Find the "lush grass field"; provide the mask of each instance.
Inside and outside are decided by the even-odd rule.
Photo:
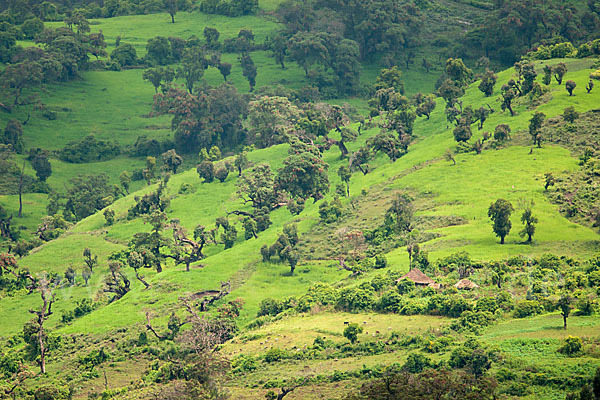
[[[468,251],[475,260],[498,259],[520,254],[535,256],[550,252],[586,259],[599,249],[600,237],[597,231],[567,221],[543,194],[543,174],[577,170],[577,160],[564,148],[547,144],[529,154],[527,125],[534,111],[525,100],[514,105],[516,116],[501,112],[498,100],[500,86],[514,75],[513,69],[500,73],[494,95],[486,99],[473,83],[463,98],[463,104],[477,108],[486,103],[496,110],[485,123],[484,130],[492,131],[498,123],[510,124],[515,145],[496,150],[456,155],[457,166],[443,159],[444,151],[456,148],[451,127],[447,125],[441,98],[430,120],[420,119],[415,124],[416,140],[407,155],[393,163],[380,154],[371,164],[370,174],[353,173],[349,191],[357,200],[380,199],[376,209],[366,201],[358,202],[365,208],[353,211],[369,223],[378,217],[373,210],[385,209],[393,192],[408,191],[428,199],[428,207],[418,213],[427,216],[459,216],[468,223],[434,230],[442,236],[424,244],[431,261],[458,251]],[[126,327],[135,334],[142,330],[146,311],[150,311],[161,324],[183,295],[220,287],[221,281],[233,281],[233,291],[229,298],[243,297],[245,304],[238,322],[243,326],[255,318],[261,299],[303,295],[313,282],[358,283],[372,277],[372,272],[355,281],[346,280],[349,272],[337,270],[336,260],[302,261],[292,276],[287,266],[261,262],[259,247],[275,242],[285,223],[296,221],[301,232],[330,228],[319,223],[318,204],[309,201],[304,211],[295,218],[283,207],[270,214],[273,225],[256,239],[244,241],[241,234],[232,250],[216,244],[207,250],[208,257],[186,274],[181,266],[168,265],[160,275],[148,270],[142,272],[153,287],[146,291],[128,270],[133,289],[122,299],[104,306],[66,326],[59,321],[62,311],[73,309],[76,301],[86,298],[104,301],[101,290],[109,254],[122,248],[134,233],[150,229],[141,219],[126,220],[127,209],[134,203],[133,198],[156,188],[135,183],[133,189],[140,189],[110,206],[118,216],[116,225],[107,226],[101,212],[84,219],[62,237],[44,245],[18,262],[35,273],[52,272],[62,274],[70,265],[81,272],[83,248],[89,247],[101,261],[87,287],[79,275],[76,286],[59,289],[55,312],[48,324],[60,334],[107,335]],[[93,71],[84,73],[84,79],[50,87],[43,95],[44,103],[59,115],[56,121],[47,121],[36,115],[25,128],[25,146],[56,150],[91,133],[102,139],[113,139],[126,148],[140,135],[163,139],[171,135],[168,117],[148,118],[154,89],[141,79],[142,70],[128,70],[119,72]],[[243,342],[239,338],[224,347],[229,354],[265,352],[264,338],[276,338],[279,346],[300,347],[311,343],[318,334],[339,340],[344,321],[368,322],[361,340],[371,339],[367,332],[393,330],[413,334],[439,329],[447,322],[437,317],[329,313],[295,316],[243,334],[261,337]],[[147,39],[157,35],[187,37],[201,34],[204,26],[221,27],[221,38],[236,36],[240,28],[251,28],[260,42],[278,25],[261,17],[228,18],[197,13],[177,13],[177,24],[171,24],[166,14],[123,17],[93,21],[93,30],[102,30],[111,46],[118,34],[143,56]],[[566,360],[555,351],[565,333],[555,327],[560,325],[559,315],[553,314],[529,319],[504,321],[486,330],[481,340],[502,347],[510,356],[540,368],[549,364],[565,364],[559,375],[591,370],[597,359]],[[237,209],[249,209],[235,196],[237,173],[232,173],[225,182],[201,183],[194,168],[172,176],[167,187],[172,202],[166,212],[170,218],[178,218],[189,231],[199,224],[212,228],[215,218]],[[570,98],[562,85],[550,84],[551,100],[535,109],[553,118],[572,105],[581,113],[598,107],[600,92],[585,93],[591,60],[552,60],[551,64],[564,61],[570,66],[566,78],[577,82],[576,96]],[[534,212],[539,221],[533,244],[524,244],[518,234],[521,227],[519,209],[512,216],[513,227],[503,246],[493,234],[487,212],[490,202],[502,197],[516,204],[522,199],[535,201]],[[143,160],[122,156],[107,162],[78,165],[51,160],[54,172],[47,182],[54,188],[62,191],[69,179],[78,174],[106,172],[115,184],[121,171],[142,167]],[[0,300],[0,338],[17,334],[30,316],[28,310],[40,304],[38,294],[21,293]],[[280,83],[297,89],[305,84],[303,73],[293,62],[283,71],[266,52],[255,52],[251,54],[258,68],[257,87]],[[406,360],[406,352],[314,362],[308,368],[316,374]],[[45,212],[45,194],[24,195],[24,217],[16,223],[33,230]],[[407,93],[432,91],[435,72],[427,74],[415,66],[405,73]],[[250,153],[251,162],[267,162],[276,171],[287,154],[287,144]],[[568,333],[590,338],[596,334],[599,321],[597,317],[571,317]],[[331,396],[347,391],[349,384],[313,386],[294,393],[291,399],[314,395]],[[324,153],[332,189],[339,181],[336,170],[348,160],[340,160],[337,147]],[[407,271],[408,257],[405,248],[398,248],[387,254],[391,270]],[[242,92],[248,89],[235,55],[225,54],[222,59],[235,65],[230,79]],[[247,389],[239,382],[232,389],[240,399],[265,394],[263,389]],[[286,364],[282,375],[288,377],[300,376],[305,367],[301,362]],[[281,372],[276,364],[249,377],[254,383]],[[363,66],[363,82],[373,82],[379,69],[375,64]],[[14,213],[18,207],[18,196],[0,196],[0,203]],[[377,127],[364,132],[356,142],[347,145],[352,152],[378,131]],[[216,70],[208,69],[205,80],[214,86],[223,80]],[[0,123],[14,117],[24,120],[30,110],[22,109],[12,115],[0,114]],[[179,196],[177,192],[183,183],[194,185],[195,193]],[[339,99],[334,102],[348,101],[364,113],[365,101],[354,99]],[[275,0],[260,5],[267,11],[276,8]],[[473,126],[474,140],[482,136]],[[546,399],[565,394],[549,393]],[[536,340],[545,340],[546,350]],[[514,342],[517,336],[526,344]]]
[[[432,259],[462,250],[468,251],[477,259],[501,258],[517,254],[537,255],[554,250],[584,258],[596,251],[599,235],[590,229],[570,223],[543,196],[542,176],[546,172],[559,172],[576,168],[576,162],[565,149],[548,145],[528,156],[528,148],[517,146],[485,151],[480,155],[458,155],[456,167],[441,158],[443,151],[454,146],[451,129],[447,129],[443,113],[443,104],[439,103],[430,121],[418,120],[415,129],[418,139],[407,155],[392,164],[380,155],[373,163],[374,171],[365,176],[356,172],[351,179],[351,193],[358,195],[363,190],[368,191],[380,185],[392,190],[412,190],[434,196],[435,207],[422,213],[433,215],[457,215],[466,219],[468,224],[439,229],[442,237],[426,244]],[[181,293],[214,288],[244,268],[253,268],[248,283],[237,290],[242,297],[258,291],[264,293],[264,297],[300,294],[313,282],[323,280],[334,281],[344,274],[323,265],[302,265],[293,277],[284,276],[285,267],[257,264],[260,246],[273,242],[286,222],[297,219],[303,232],[318,223],[318,205],[309,202],[305,210],[298,218],[294,218],[283,208],[272,214],[273,226],[255,240],[241,241],[232,249],[220,252],[221,245],[210,251],[211,256],[204,261],[205,269],[196,269],[186,276],[179,268],[169,268],[158,277],[147,274],[152,282],[169,282]],[[184,226],[191,230],[197,224],[210,226],[216,217],[243,206],[235,195],[236,174],[231,174],[224,183],[201,184],[195,170],[189,170],[174,176],[169,183],[169,191],[174,197],[168,210],[169,216],[180,218]],[[533,199],[536,203],[534,210],[540,221],[533,245],[525,245],[517,235],[520,224],[518,211],[513,216],[513,229],[504,246],[499,245],[493,234],[486,214],[489,203],[498,198],[506,198],[516,204],[520,198]],[[72,229],[74,233],[97,232],[99,243],[107,239],[124,243],[136,232],[147,229],[140,220],[120,221],[112,227],[105,227],[104,217],[99,213],[82,221]],[[41,248],[38,252],[22,259],[22,264],[36,270],[64,271],[79,255],[57,257],[54,248],[71,248],[72,236],[66,236]],[[594,107],[598,99],[597,93],[569,98],[565,90],[552,85],[552,101],[539,107],[550,117],[559,113],[574,101],[581,112]],[[143,291],[135,281],[132,295],[118,302],[122,318],[111,318],[111,324],[95,325],[94,330],[104,331],[142,318],[143,312],[135,307],[140,299],[133,301],[133,297],[147,298],[153,290]],[[485,127],[491,130],[497,123],[508,122],[514,133],[524,129],[532,112],[524,105],[516,107],[516,117],[498,111],[491,116]],[[286,146],[279,146],[250,154],[253,162],[269,161],[276,170],[285,156]],[[342,161],[335,147],[325,153],[332,185],[339,181],[336,172]],[[389,254],[392,269],[406,270],[408,261],[405,251],[401,248]],[[465,104],[477,104],[485,100],[474,84],[464,97]],[[254,316],[262,296],[249,299],[243,314],[243,321]],[[132,195],[116,202],[112,207],[122,218],[133,201]],[[588,71],[583,70],[568,73],[567,77],[584,86]],[[192,183],[197,189],[193,195],[176,195],[181,183]],[[152,308],[159,308],[177,299],[177,293],[158,299]],[[102,318],[111,313],[112,304],[87,318]],[[361,136],[357,142],[350,144],[351,150],[359,147],[376,128]],[[411,173],[400,173],[428,160],[437,160]],[[97,250],[92,242],[88,247],[106,256],[107,251],[101,245]],[[500,74],[499,83],[509,79],[511,71]],[[77,331],[78,321],[68,331]],[[20,324],[13,324],[12,331],[19,328]]]

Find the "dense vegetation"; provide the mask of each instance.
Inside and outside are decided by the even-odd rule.
[[[0,399],[188,399],[325,398],[348,399],[495,398],[600,399],[599,305],[600,285],[600,150],[597,82],[600,78],[600,7],[595,1],[363,1],[132,0],[16,1],[0,3]]]

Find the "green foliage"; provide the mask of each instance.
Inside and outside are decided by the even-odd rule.
[[[522,300],[517,302],[515,307],[514,314],[514,318],[523,318],[540,314],[544,312],[544,307],[538,301],[534,300]]]
[[[332,223],[338,221],[342,215],[343,209],[342,204],[339,198],[335,197],[330,203],[325,200],[323,200],[319,206],[319,213],[321,220],[326,223]]]
[[[481,332],[482,329],[492,324],[495,320],[494,315],[489,311],[464,311],[457,320],[452,323],[451,328],[457,331],[470,331],[476,333]]]
[[[272,347],[265,353],[264,358],[265,362],[270,363],[272,363],[280,361],[289,357],[288,352],[280,348]]]
[[[564,343],[558,350],[558,352],[565,355],[569,357],[575,357],[580,355],[583,349],[583,344],[581,338],[574,336],[569,335],[564,339]]]
[[[136,49],[130,44],[121,44],[112,51],[110,55],[111,60],[117,63],[120,67],[131,66],[135,65],[138,62]]]
[[[258,0],[201,0],[199,3],[199,10],[208,14],[218,14],[233,17],[237,17],[250,14],[254,14],[258,8]]]
[[[410,353],[407,358],[407,360],[402,367],[402,369],[408,372],[413,374],[420,373],[427,368],[432,366],[432,361],[427,357],[419,353]]]
[[[336,303],[336,307],[342,310],[353,312],[368,310],[372,309],[375,304],[375,297],[372,289],[362,288],[345,288],[339,291],[339,296]]]
[[[501,240],[500,244],[504,244],[504,239],[509,233],[512,226],[510,219],[510,216],[514,210],[513,206],[509,201],[502,199],[498,199],[496,202],[491,204],[488,210],[488,215],[493,223],[493,228],[494,232]]]
[[[352,344],[356,343],[358,340],[358,335],[362,333],[363,331],[363,327],[356,323],[349,323],[345,328],[343,332],[344,337],[349,340]]]
[[[59,157],[61,160],[73,163],[88,163],[98,161],[104,161],[112,159],[119,155],[121,152],[120,146],[114,141],[97,140],[94,135],[88,135],[80,141],[68,143],[59,153]]]
[[[480,91],[484,93],[487,98],[492,95],[494,91],[494,87],[496,83],[497,79],[497,75],[492,71],[486,68],[486,71],[482,77],[481,76],[481,81],[478,87]]]
[[[296,140],[292,143],[288,152],[288,156],[284,161],[284,166],[278,172],[276,180],[278,187],[287,192],[292,197],[306,200],[311,197],[316,201],[322,198],[329,190],[329,181],[327,173],[328,164],[323,161],[321,153],[316,146]]]

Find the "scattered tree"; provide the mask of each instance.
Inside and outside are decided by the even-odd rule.
[[[131,181],[131,177],[129,173],[127,171],[123,171],[119,176],[119,180],[126,194],[129,194],[129,189]]]
[[[573,123],[579,118],[579,114],[572,105],[569,107],[565,108],[562,115],[564,121],[565,121],[569,123]]]
[[[532,138],[534,146],[536,143],[538,148],[541,148],[542,137],[541,130],[542,125],[546,115],[543,113],[536,111],[530,120],[529,127],[529,132]]]
[[[315,145],[296,140],[292,142],[288,152],[288,156],[284,161],[284,165],[278,172],[276,179],[276,183],[279,188],[285,191],[293,198],[299,198],[305,200],[312,197],[316,201],[322,198],[324,194],[329,191],[329,181],[327,173],[328,164],[323,161],[322,156],[319,150]]]
[[[507,109],[508,109],[512,117],[513,115],[514,117],[514,112],[512,108],[512,102],[517,96],[517,92],[511,86],[507,85],[503,85],[501,89],[502,101],[501,107],[503,111]]]
[[[341,165],[338,170],[338,175],[343,183],[345,184],[346,188],[346,196],[348,197],[350,196],[349,187],[349,183],[351,176],[351,172],[348,166],[346,165]]]
[[[527,236],[527,243],[532,243],[532,238],[535,232],[536,227],[535,224],[539,221],[534,215],[533,217],[531,206],[534,204],[532,203],[526,206],[521,217],[521,221],[524,225],[524,229],[519,232],[519,236],[522,237]]]
[[[249,53],[245,53],[239,57],[239,61],[241,65],[242,69],[242,73],[244,77],[248,80],[250,88],[250,92],[253,92],[256,84],[257,69]]]
[[[486,71],[482,77],[480,83],[478,87],[480,91],[484,93],[486,97],[492,96],[497,79],[497,75],[492,71],[486,68]]]
[[[48,156],[48,152],[42,151],[36,153],[34,157],[31,160],[31,164],[36,173],[36,175],[41,182],[45,182],[47,178],[51,176],[52,172],[52,167],[49,161]]]
[[[178,168],[183,162],[183,158],[177,154],[175,150],[173,148],[162,154],[163,162],[166,168],[174,174],[176,173]]]
[[[445,160],[448,161],[452,161],[454,166],[455,164],[456,166],[456,161],[453,152],[449,149],[447,149],[444,155]]]
[[[97,255],[93,255],[90,249],[89,248],[85,248],[83,252],[84,262],[87,268],[88,268],[92,273],[94,268],[98,265],[98,257]]]
[[[497,125],[494,131],[494,139],[501,142],[510,139],[511,135],[510,137],[511,130],[510,126],[506,124],[500,124],[498,125]]]
[[[202,161],[197,167],[197,173],[199,174],[200,178],[204,179],[204,183],[209,183],[213,181],[215,176],[215,170],[214,163],[211,161],[205,160],[207,161]]]
[[[220,62],[217,67],[220,73],[223,77],[225,82],[227,82],[227,77],[231,74],[232,64],[225,62]]]
[[[174,18],[178,10],[178,4],[177,0],[163,0],[166,11],[168,12],[171,17],[172,21],[172,23],[176,23]]]
[[[493,230],[496,236],[500,237],[500,243],[504,245],[504,239],[509,233],[512,226],[510,219],[510,217],[514,209],[512,205],[509,201],[502,199],[498,199],[497,201],[491,204],[488,210],[488,215],[493,222]]]
[[[453,131],[454,137],[457,142],[466,142],[472,137],[471,128],[467,121],[463,118],[461,118],[461,120],[458,125],[457,125]]]
[[[586,90],[589,95],[593,89],[594,85],[593,81],[591,80],[589,80],[588,84],[586,86]]]
[[[566,64],[561,62],[562,63],[557,64],[552,70],[554,74],[554,77],[558,84],[561,85],[564,76],[568,70]]]
[[[344,337],[348,339],[352,344],[356,343],[358,339],[358,335],[362,333],[363,331],[363,327],[356,323],[351,323],[347,325],[343,332]]]
[[[561,312],[561,314],[563,318],[563,329],[567,330],[567,319],[569,316],[572,309],[572,299],[567,293],[563,293],[560,298],[558,302],[558,306]]]
[[[20,155],[23,151],[23,128],[21,122],[15,119],[10,119],[5,127],[4,132],[1,143],[12,146],[12,151]]]
[[[242,176],[242,171],[247,168],[250,164],[250,163],[247,157],[247,152],[245,151],[241,151],[243,152],[237,154],[234,160],[234,165],[236,168],[238,172],[238,176]]]
[[[43,278],[37,282],[37,288],[39,291],[43,303],[39,309],[30,309],[29,312],[35,315],[34,322],[37,332],[37,353],[39,356],[40,373],[44,374],[46,373],[46,358],[48,354],[48,336],[44,327],[45,322],[53,313],[52,306],[56,300],[51,285],[53,284],[47,278]]]
[[[576,88],[576,84],[574,81],[570,80],[568,80],[565,85],[565,87],[569,94],[569,96],[572,96],[573,94],[574,89]]]

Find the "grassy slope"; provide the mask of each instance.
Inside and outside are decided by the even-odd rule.
[[[597,248],[599,236],[592,230],[570,223],[543,197],[543,173],[577,169],[576,162],[565,149],[548,145],[528,156],[529,147],[514,146],[477,155],[458,155],[456,167],[440,158],[446,149],[455,147],[451,130],[446,128],[442,101],[429,121],[419,120],[414,128],[418,139],[407,155],[392,164],[381,156],[373,163],[378,167],[366,176],[353,174],[350,191],[354,194],[385,183],[392,190],[408,188],[435,196],[435,206],[422,213],[436,215],[459,215],[468,220],[469,224],[439,229],[442,237],[426,244],[431,260],[461,250],[467,250],[477,259],[499,258],[515,254],[539,254],[550,251],[585,258]],[[63,333],[101,333],[142,321],[144,309],[165,309],[175,302],[180,294],[218,287],[220,281],[234,278],[234,297],[245,297],[246,303],[240,322],[246,322],[253,318],[261,298],[302,294],[313,281],[337,282],[347,275],[328,263],[311,262],[300,266],[294,276],[288,276],[286,267],[260,263],[258,250],[262,244],[274,242],[284,223],[294,219],[284,208],[272,214],[273,226],[256,240],[240,241],[232,250],[211,249],[202,269],[194,269],[188,274],[171,266],[157,278],[150,271],[145,274],[153,284],[153,289],[144,292],[137,281],[133,281],[133,290],[123,299],[59,329]],[[168,120],[143,118],[150,108],[152,87],[141,80],[141,70],[119,72],[87,72],[84,81],[73,82],[49,91],[47,103],[60,114],[57,121],[32,120],[26,129],[26,142],[55,149],[70,141],[94,132],[99,137],[116,139],[123,144],[131,144],[139,133],[161,138],[169,135]],[[20,262],[36,272],[44,270],[62,273],[69,265],[82,266],[81,249],[88,246],[101,257],[101,265],[88,287],[63,289],[50,325],[59,326],[60,311],[73,308],[73,301],[87,297],[95,297],[107,268],[105,258],[120,245],[109,242],[125,242],[133,233],[146,228],[140,221],[120,221],[113,227],[104,227],[104,219],[99,212],[74,226],[72,233],[42,247]],[[199,189],[193,194],[174,198],[168,211],[170,216],[180,218],[186,227],[192,228],[198,223],[211,225],[216,217],[240,206],[235,197],[235,173],[224,183],[201,184],[194,169],[174,176],[168,185],[173,196],[183,182],[191,183]],[[504,246],[497,245],[486,215],[489,202],[502,196],[515,203],[521,198],[534,199],[534,210],[540,221],[533,246],[520,244],[518,213],[513,214],[513,229]],[[108,41],[121,32],[124,41],[134,43],[142,54],[146,36],[154,36],[157,25],[164,36],[196,28],[197,14],[180,13],[177,24],[156,24],[164,15],[114,18],[93,27],[103,29]],[[578,111],[586,111],[598,105],[598,91],[588,96],[583,93],[588,71],[582,68],[591,62],[567,60],[570,70],[566,78],[577,81],[576,97],[570,99],[563,87],[552,84],[552,101],[538,108],[549,116],[559,115],[566,106],[574,105]],[[524,333],[560,339],[562,332],[551,329],[553,315],[538,318],[548,326],[529,319],[517,327],[511,322],[491,328],[485,336],[486,340],[509,340]],[[114,177],[122,170],[140,166],[142,161],[120,158],[109,162],[79,166],[53,161],[55,173],[50,179],[51,185],[60,187],[70,177],[82,171],[107,171]],[[0,325],[0,335],[14,335],[29,317],[26,310],[38,304],[37,296],[21,296],[1,300],[0,320],[11,322]],[[285,79],[296,82],[301,74],[297,68],[289,68],[283,77],[271,58],[259,53],[254,60],[259,66],[258,85]],[[514,133],[526,129],[532,110],[521,104],[514,118],[498,111],[487,120],[485,130],[491,130],[499,123],[509,123]],[[485,101],[498,110],[497,95],[501,84],[509,79],[512,71],[500,73],[495,96],[485,100],[474,84],[463,99],[465,104],[478,105]],[[24,225],[32,224],[43,215],[43,195],[26,195]],[[276,169],[285,155],[285,145],[252,153],[253,162],[268,161]],[[317,206],[311,203],[299,217],[301,229],[306,231],[318,222]],[[340,164],[337,148],[324,154],[329,165],[332,187],[338,182],[336,171]],[[398,249],[389,254],[391,269],[406,270],[407,260],[405,249]],[[133,201],[130,195],[112,206],[122,218]],[[430,159],[437,162],[396,179],[401,172]],[[243,89],[246,83],[235,66],[231,79]],[[15,210],[16,196],[3,196],[0,201]],[[318,323],[338,330],[340,316],[334,315],[332,321]],[[134,34],[123,31],[135,22],[145,27]],[[216,71],[208,71],[207,78],[212,84],[221,80]],[[353,150],[362,144],[372,130],[348,146]],[[581,318],[581,326],[596,326],[596,318]],[[576,327],[575,332],[590,335],[594,329]],[[397,324],[404,324],[401,316],[385,316]],[[407,75],[407,88],[419,81]],[[423,326],[431,326],[431,321],[415,317]],[[347,367],[354,368],[365,360],[354,360]],[[208,24],[213,22],[210,17],[199,15]],[[257,35],[267,33],[251,26]],[[291,327],[299,322],[291,319]],[[59,111],[64,107],[71,112]]]
[[[495,151],[486,151],[481,155],[458,155],[456,167],[442,160],[388,183],[391,189],[411,188],[435,195],[435,208],[424,213],[443,215],[460,215],[468,220],[469,224],[439,229],[443,236],[425,245],[430,251],[433,259],[460,250],[467,250],[476,258],[498,258],[514,254],[538,254],[557,249],[583,257],[590,255],[599,236],[591,230],[568,222],[543,198],[541,176],[546,172],[576,169],[576,162],[564,149],[548,145],[528,156],[528,148],[514,146]],[[183,291],[212,288],[245,266],[256,263],[260,245],[273,241],[284,223],[293,219],[284,208],[273,213],[273,226],[256,240],[240,243],[230,250],[217,253],[205,260],[206,269],[192,271],[193,278],[182,281],[179,270],[169,269],[163,273],[161,279],[181,284]],[[235,173],[224,183],[201,184],[194,170],[175,175],[168,185],[173,196],[183,182],[191,183],[199,189],[195,194],[174,197],[168,215],[180,218],[186,227],[191,228],[197,224],[211,225],[215,217],[240,206],[235,197]],[[351,181],[351,192],[357,194],[362,190],[387,181],[399,172],[425,161],[439,158],[446,148],[454,147],[450,129],[446,130],[441,102],[430,121],[419,120],[416,125],[417,142],[407,155],[393,164],[380,157],[375,162],[377,168],[366,176],[354,174]],[[485,213],[490,201],[502,197],[515,202],[522,196],[536,201],[535,211],[540,220],[534,246],[520,245],[518,215],[513,215],[513,229],[504,246],[497,245]],[[70,263],[81,265],[78,254],[57,258],[54,250],[74,241],[71,235],[44,246],[35,253],[23,259],[22,264],[37,270],[64,271]],[[141,221],[122,221],[106,230],[103,216],[99,213],[75,225],[74,232],[95,232],[117,241],[125,242],[134,232],[145,229]],[[553,100],[539,108],[549,116],[557,114],[574,100],[580,112],[592,108],[597,100],[597,93],[568,98],[567,92],[554,86]],[[512,119],[505,113],[495,112],[486,123],[487,130],[499,123],[507,121],[515,132],[526,127],[531,112],[521,105]],[[309,282],[322,279],[320,271],[328,266],[315,267],[308,265],[309,272],[281,278],[291,282],[290,292],[282,291],[281,296],[302,292]],[[239,289],[241,294],[272,284],[270,270],[279,268],[255,264],[256,272],[243,288]],[[285,145],[252,153],[252,161],[276,160],[272,167],[277,168],[285,154]],[[299,217],[301,228],[307,229],[318,221],[317,205],[310,204]],[[333,185],[338,181],[336,171],[341,162],[335,148],[324,154],[330,166],[330,179]],[[390,254],[393,269],[405,269],[407,261],[404,250],[398,249]],[[464,100],[466,104],[476,104],[484,99],[475,87],[469,90]],[[118,201],[113,207],[122,218],[132,201],[131,196]],[[134,316],[139,321],[142,314],[125,305],[129,302],[125,298],[119,307],[126,311],[123,322]],[[569,72],[568,79],[574,79],[582,88],[588,71]],[[87,246],[103,256],[110,250],[91,244]],[[248,304],[245,318],[255,314],[257,304]],[[18,329],[19,324],[3,327],[3,335]],[[511,72],[500,73],[499,83],[507,80]],[[119,325],[117,321],[96,330],[103,330]],[[364,134],[358,142],[350,144],[355,149],[365,138]],[[110,307],[97,313],[110,312]],[[332,271],[332,281],[338,273]],[[139,289],[135,283],[134,293]],[[69,330],[76,330],[76,324]]]

